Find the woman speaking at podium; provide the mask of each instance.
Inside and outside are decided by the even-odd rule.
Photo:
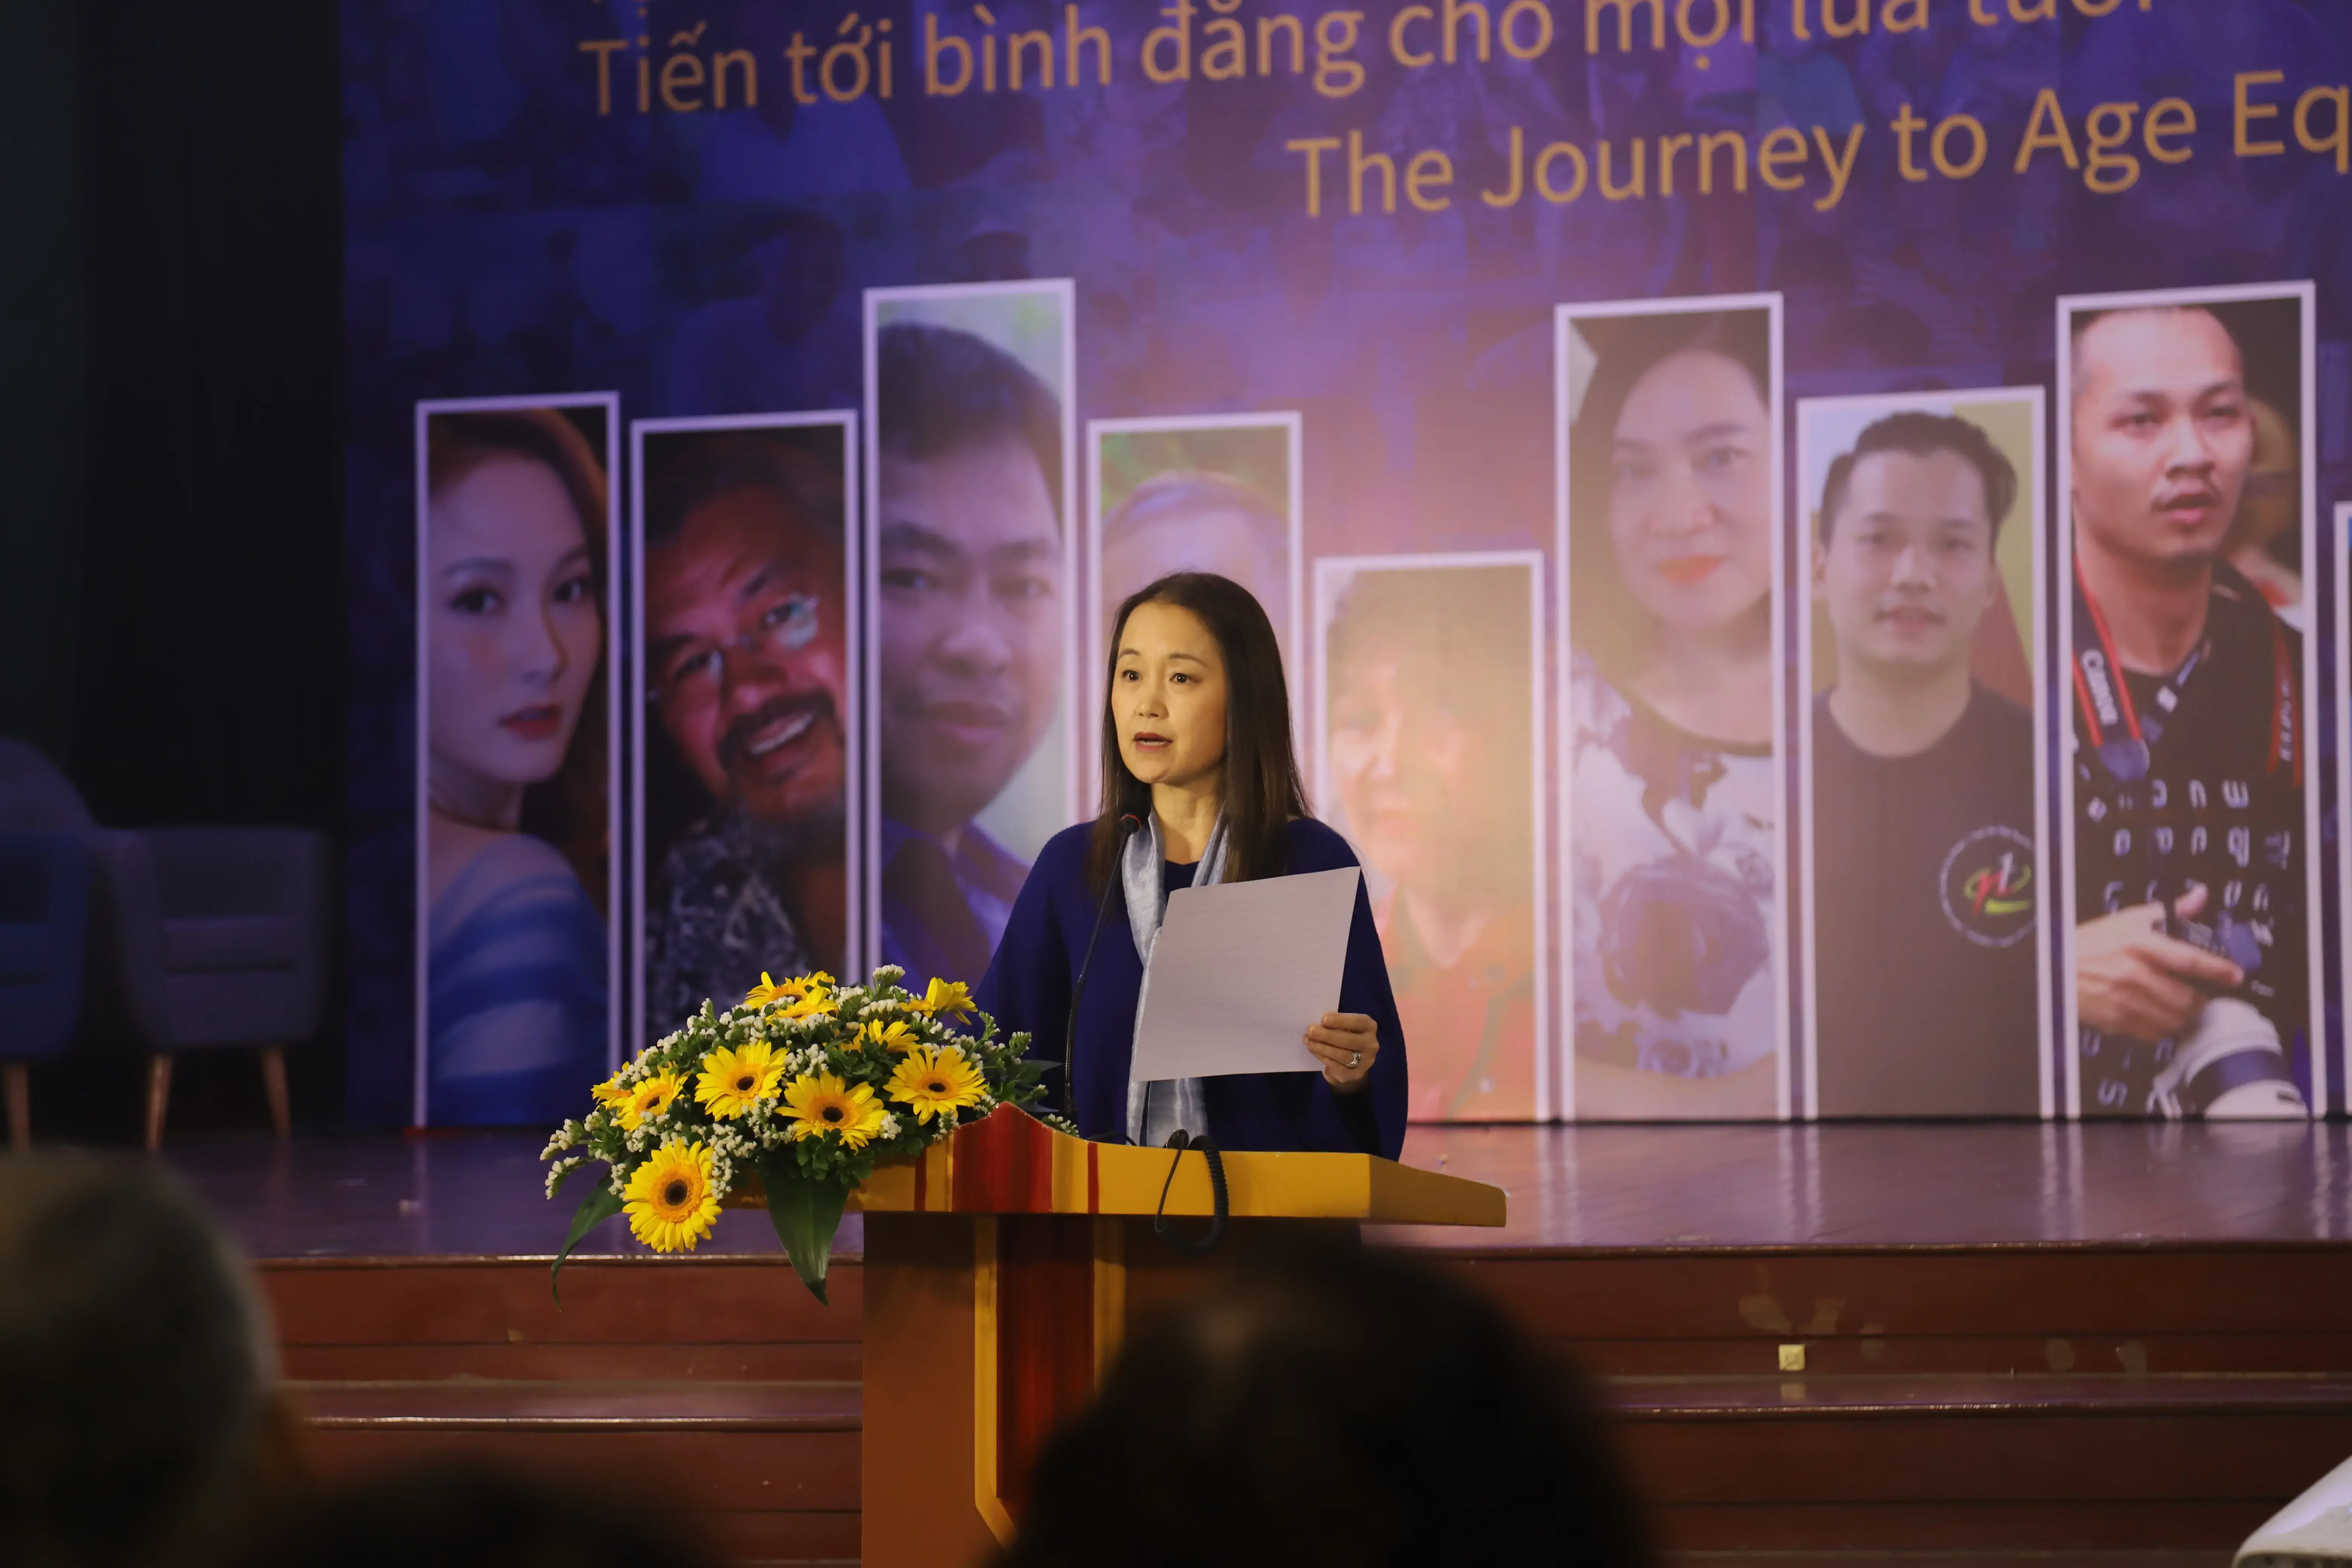
[[[1160,578],[1125,600],[1116,616],[1101,731],[1102,807],[1097,819],[1065,829],[1046,844],[1027,878],[977,998],[1005,1031],[1029,1031],[1034,1057],[1072,1069],[1058,1099],[1089,1139],[1163,1146],[1180,1131],[1229,1150],[1359,1152],[1395,1158],[1401,1151],[1408,1098],[1406,1051],[1368,896],[1359,885],[1337,1011],[1300,1024],[1322,1071],[1250,1074],[1148,1083],[1130,1080],[1129,1068],[1144,968],[1172,889],[1357,866],[1356,857],[1340,835],[1309,816],[1296,759],[1279,647],[1265,610],[1245,588],[1221,575],[1185,572]]]

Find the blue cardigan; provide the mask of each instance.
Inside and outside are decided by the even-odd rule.
[[[1359,889],[1337,1011],[1366,1014],[1377,1021],[1380,1050],[1366,1088],[1341,1100],[1318,1074],[1297,1072],[1215,1077],[1203,1080],[1211,1137],[1227,1150],[1364,1152],[1395,1159],[1402,1150],[1409,1100],[1405,1043],[1368,896]],[[1098,893],[1087,889],[1086,868],[1092,823],[1066,828],[1046,844],[1024,882],[976,1000],[1004,1032],[1028,1031],[1033,1058],[1049,1061],[1048,1104],[1061,1105],[1060,1068],[1071,995],[1099,906]],[[1125,1142],[1129,1066],[1143,970],[1118,893],[1113,891],[1076,1024],[1078,1124],[1087,1138]],[[1318,821],[1300,819],[1287,826],[1288,871],[1306,873],[1360,864],[1344,838]]]

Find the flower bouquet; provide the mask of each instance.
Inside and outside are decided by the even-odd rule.
[[[725,1200],[758,1182],[777,1236],[800,1279],[823,1301],[832,1238],[850,1195],[882,1161],[911,1160],[961,1124],[1006,1105],[1024,1108],[1041,1098],[1043,1065],[1026,1058],[1027,1034],[998,1039],[993,1020],[976,1009],[964,984],[933,980],[920,998],[898,985],[904,971],[883,965],[866,986],[840,987],[824,973],[756,986],[740,1005],[719,1012],[707,1000],[699,1013],[593,1090],[596,1109],[558,1129],[541,1157],[555,1161],[546,1181],[551,1199],[578,1167],[601,1160],[607,1174],[579,1205],[553,1273],[593,1226],[625,1211],[635,1237],[661,1253],[691,1248],[709,1235]],[[950,1022],[977,1020],[977,1035]]]

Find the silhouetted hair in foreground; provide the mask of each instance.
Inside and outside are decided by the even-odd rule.
[[[117,1568],[181,1559],[291,1489],[291,1436],[278,1401],[271,1334],[243,1261],[198,1202],[174,1177],[152,1166],[84,1157],[0,1157],[0,1559],[37,1568]]]
[[[1459,1562],[1500,1567],[1631,1568],[1652,1561],[1638,1510],[1592,1405],[1579,1385],[1489,1302],[1448,1277],[1394,1255],[1334,1247],[1249,1266],[1129,1341],[1093,1407],[1059,1433],[1041,1458],[1022,1530],[999,1568],[1177,1568],[1213,1563],[1244,1568],[1403,1568]]]
[[[680,1541],[674,1510],[665,1507],[632,1518],[604,1496],[548,1486],[471,1459],[438,1462],[375,1477],[328,1492],[288,1518],[226,1568],[699,1568],[709,1560]]]

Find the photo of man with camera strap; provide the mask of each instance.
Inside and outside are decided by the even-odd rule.
[[[2071,498],[2074,552],[2070,613],[2076,923],[2072,944],[2082,1110],[2086,1116],[2303,1117],[2307,1109],[2292,1073],[2295,1039],[2309,1026],[2301,638],[2222,553],[2255,451],[2245,347],[2221,312],[2200,303],[2151,302],[2074,314],[2071,324]]]

